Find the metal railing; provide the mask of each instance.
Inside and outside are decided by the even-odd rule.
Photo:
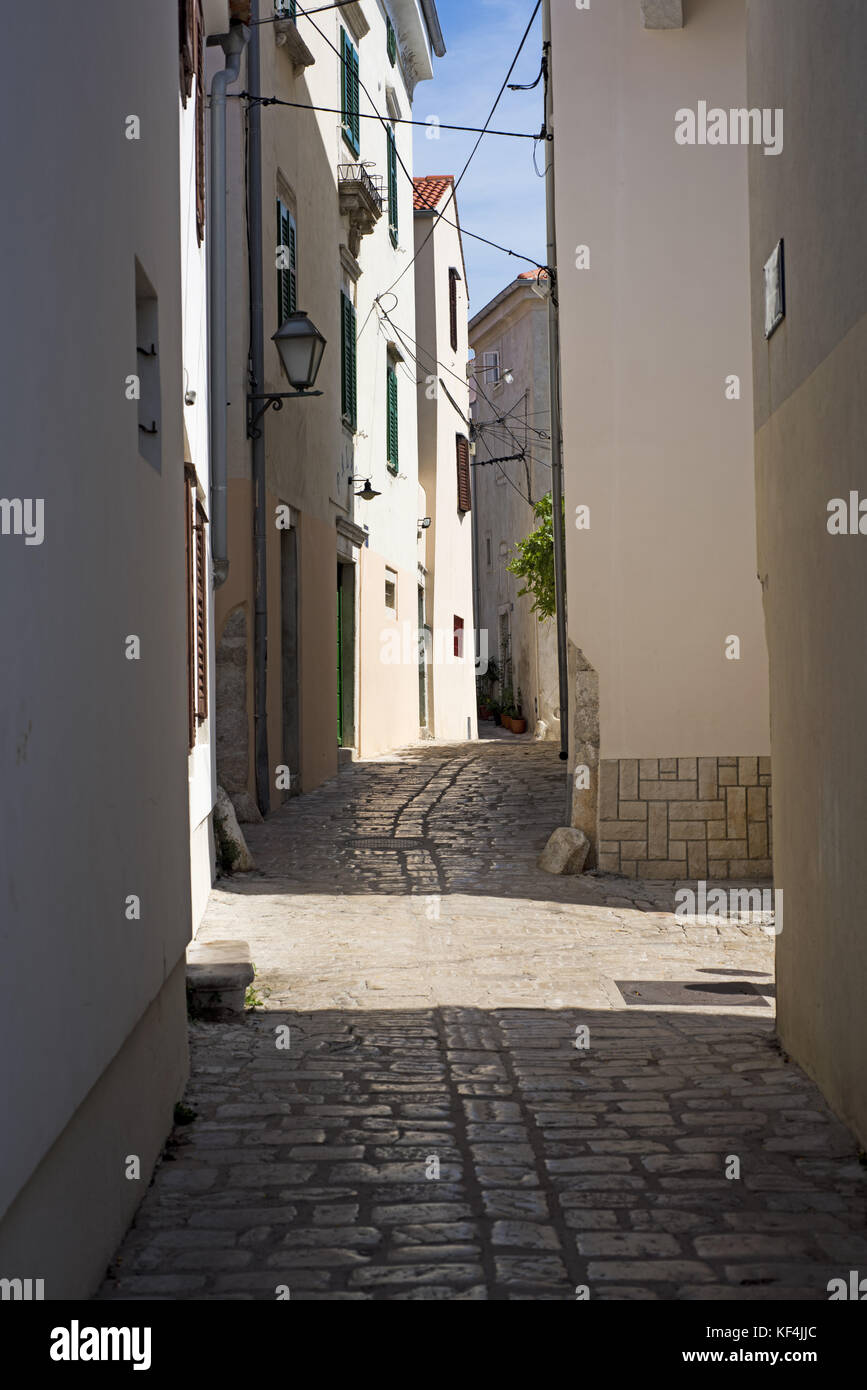
[[[338,165],[338,182],[341,187],[354,184],[361,186],[374,204],[378,212],[382,212],[384,201],[383,176],[370,173],[363,163],[351,163]]]

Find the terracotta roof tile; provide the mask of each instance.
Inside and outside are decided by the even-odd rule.
[[[436,209],[443,196],[455,181],[453,174],[444,176],[426,176],[414,178],[414,209],[418,211],[432,211]]]

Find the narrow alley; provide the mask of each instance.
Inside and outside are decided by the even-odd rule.
[[[248,830],[256,871],[217,882],[198,939],[248,941],[257,971],[249,1011],[239,1023],[191,1023],[191,1077],[184,1101],[196,1118],[176,1128],[99,1296],[104,1299],[522,1299],[827,1300],[827,1283],[866,1259],[867,1175],[853,1140],[800,1069],[781,1052],[773,1034],[773,938],[759,925],[707,926],[673,915],[675,886],[601,875],[555,878],[536,869],[537,855],[562,817],[563,773],[555,747],[498,734],[473,745],[430,743],[345,768],[339,777]]]

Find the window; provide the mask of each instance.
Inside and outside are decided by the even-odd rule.
[[[490,536],[487,536],[485,541],[486,547],[486,565],[488,569],[492,569],[492,541]]]
[[[343,139],[357,157],[360,153],[360,106],[359,59],[358,52],[345,30],[341,27],[341,57],[342,61],[341,80],[341,94],[343,121]]]
[[[141,456],[159,472],[161,468],[161,388],[160,375],[158,298],[142,266],[135,258],[135,293],[136,373],[138,380],[138,449]]]
[[[458,511],[465,513],[471,511],[471,495],[469,449],[468,439],[462,435],[456,435],[457,485]]]
[[[449,271],[449,303],[450,325],[450,339],[452,350],[457,351],[458,345],[457,285],[461,278],[457,270],[453,266]]]
[[[341,399],[343,420],[354,432],[357,426],[357,378],[356,311],[349,296],[341,291],[341,344],[342,386]]]
[[[454,615],[454,656],[462,660],[464,653],[464,618]]]
[[[294,23],[297,19],[297,0],[274,0],[274,5],[275,13],[281,16],[289,19]]]
[[[297,306],[297,228],[295,219],[284,202],[278,198],[277,203],[278,265],[278,329],[290,315],[296,312]]]
[[[484,352],[482,355],[482,364],[483,388],[485,384],[497,385],[500,380],[500,354],[498,350]]]
[[[389,231],[392,244],[396,249],[398,243],[398,191],[396,139],[393,130],[389,129],[387,133],[388,202],[389,210]]]
[[[206,514],[196,496],[196,479],[194,470],[186,464],[184,481],[185,499],[187,571],[187,643],[189,698],[188,703],[189,748],[195,745],[197,728],[207,718],[208,706],[207,595],[207,573]]]
[[[399,470],[398,411],[398,383],[396,365],[395,361],[389,361],[387,368],[387,463],[389,471],[396,475]]]
[[[397,572],[389,568],[386,568],[385,575],[385,604],[386,608],[396,613],[397,579]]]
[[[390,18],[386,15],[387,49],[387,54],[391,66],[395,66],[397,54],[397,43],[396,34]]]

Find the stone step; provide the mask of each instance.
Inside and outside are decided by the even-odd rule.
[[[238,940],[222,941],[191,942],[186,951],[186,979],[188,1007],[191,1016],[212,1021],[224,1021],[243,1013],[246,989],[255,977],[248,942]]]

